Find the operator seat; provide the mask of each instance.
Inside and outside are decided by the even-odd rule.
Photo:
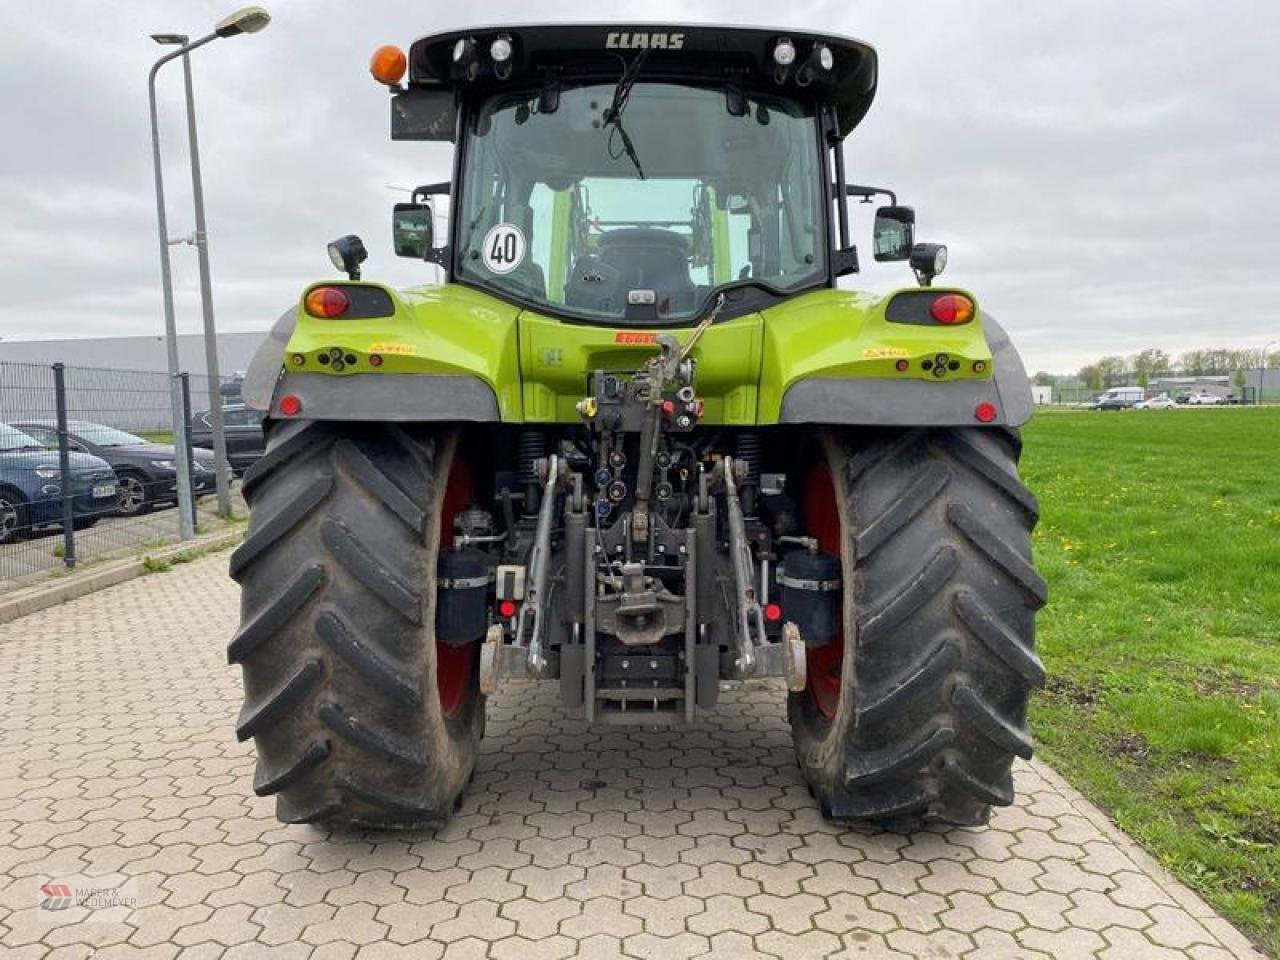
[[[697,306],[696,288],[689,270],[689,247],[686,238],[672,231],[652,228],[627,228],[606,232],[600,238],[598,252],[581,257],[574,267],[566,287],[567,305],[602,311],[615,310],[626,305],[628,290],[651,289],[656,293],[660,311],[664,313],[689,313]]]

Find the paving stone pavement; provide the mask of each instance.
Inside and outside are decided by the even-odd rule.
[[[152,575],[0,627],[0,958],[83,957],[492,958],[856,958],[1097,958],[1103,960],[1258,957],[1241,935],[1110,826],[1102,815],[1042,764],[1018,766],[1018,801],[984,829],[923,832],[913,837],[844,829],[822,821],[794,764],[779,686],[762,682],[731,688],[715,717],[683,731],[591,729],[558,709],[554,685],[515,684],[490,704],[488,731],[475,780],[455,820],[437,835],[336,835],[275,822],[271,802],[251,795],[252,745],[236,743],[232,730],[240,702],[239,671],[225,664],[224,644],[236,625],[238,592],[225,575],[225,553]],[[114,887],[137,900],[136,908],[41,910],[39,885]]]

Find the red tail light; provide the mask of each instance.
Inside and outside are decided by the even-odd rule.
[[[349,297],[340,289],[332,287],[317,287],[309,292],[305,298],[305,309],[309,315],[322,318],[332,318],[339,317],[346,313],[350,306]]]
[[[972,301],[963,295],[955,294],[944,294],[937,297],[930,306],[930,315],[938,323],[948,325],[957,325],[967,323],[973,318],[975,309]]]

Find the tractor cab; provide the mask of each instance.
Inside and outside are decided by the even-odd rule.
[[[457,142],[454,180],[424,187],[394,211],[395,252],[442,265],[450,281],[474,287],[525,308],[561,319],[612,326],[687,325],[706,312],[720,292],[740,290],[723,316],[758,310],[802,292],[835,285],[836,277],[857,270],[857,254],[849,239],[844,197],[892,192],[846,185],[839,145],[869,108],[876,86],[876,52],[867,44],[833,36],[721,27],[624,28],[613,25],[512,27],[453,32],[420,39],[407,54],[383,47],[373,56],[372,73],[392,90],[392,138]],[[914,215],[895,203],[877,216],[875,257],[885,261],[911,256]],[[445,194],[452,200],[448,236],[434,236],[431,204]]]

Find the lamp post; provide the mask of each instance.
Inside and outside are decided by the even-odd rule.
[[[260,31],[269,23],[269,15],[259,7],[247,7],[217,23],[213,32],[192,42],[179,35],[155,35],[156,42],[179,44],[179,48],[158,59],[149,72],[148,85],[154,174],[172,416],[176,454],[180,537],[187,539],[194,535],[189,449],[187,445],[180,383],[168,234],[160,153],[155,81],[159,69],[166,63],[180,56],[184,58],[187,86],[188,127],[191,146],[197,217],[197,242],[199,246],[207,363],[210,370],[211,415],[215,424],[215,464],[220,513],[229,509],[223,466],[226,462],[225,441],[222,428],[221,399],[218,392],[216,350],[206,248],[204,244],[204,223],[202,191],[200,184],[188,53],[216,39]]]
[[[1256,401],[1257,405],[1261,405],[1266,370],[1268,358],[1268,350],[1273,346],[1280,342],[1273,340],[1264,345],[1261,355],[1260,361],[1258,391]]]

